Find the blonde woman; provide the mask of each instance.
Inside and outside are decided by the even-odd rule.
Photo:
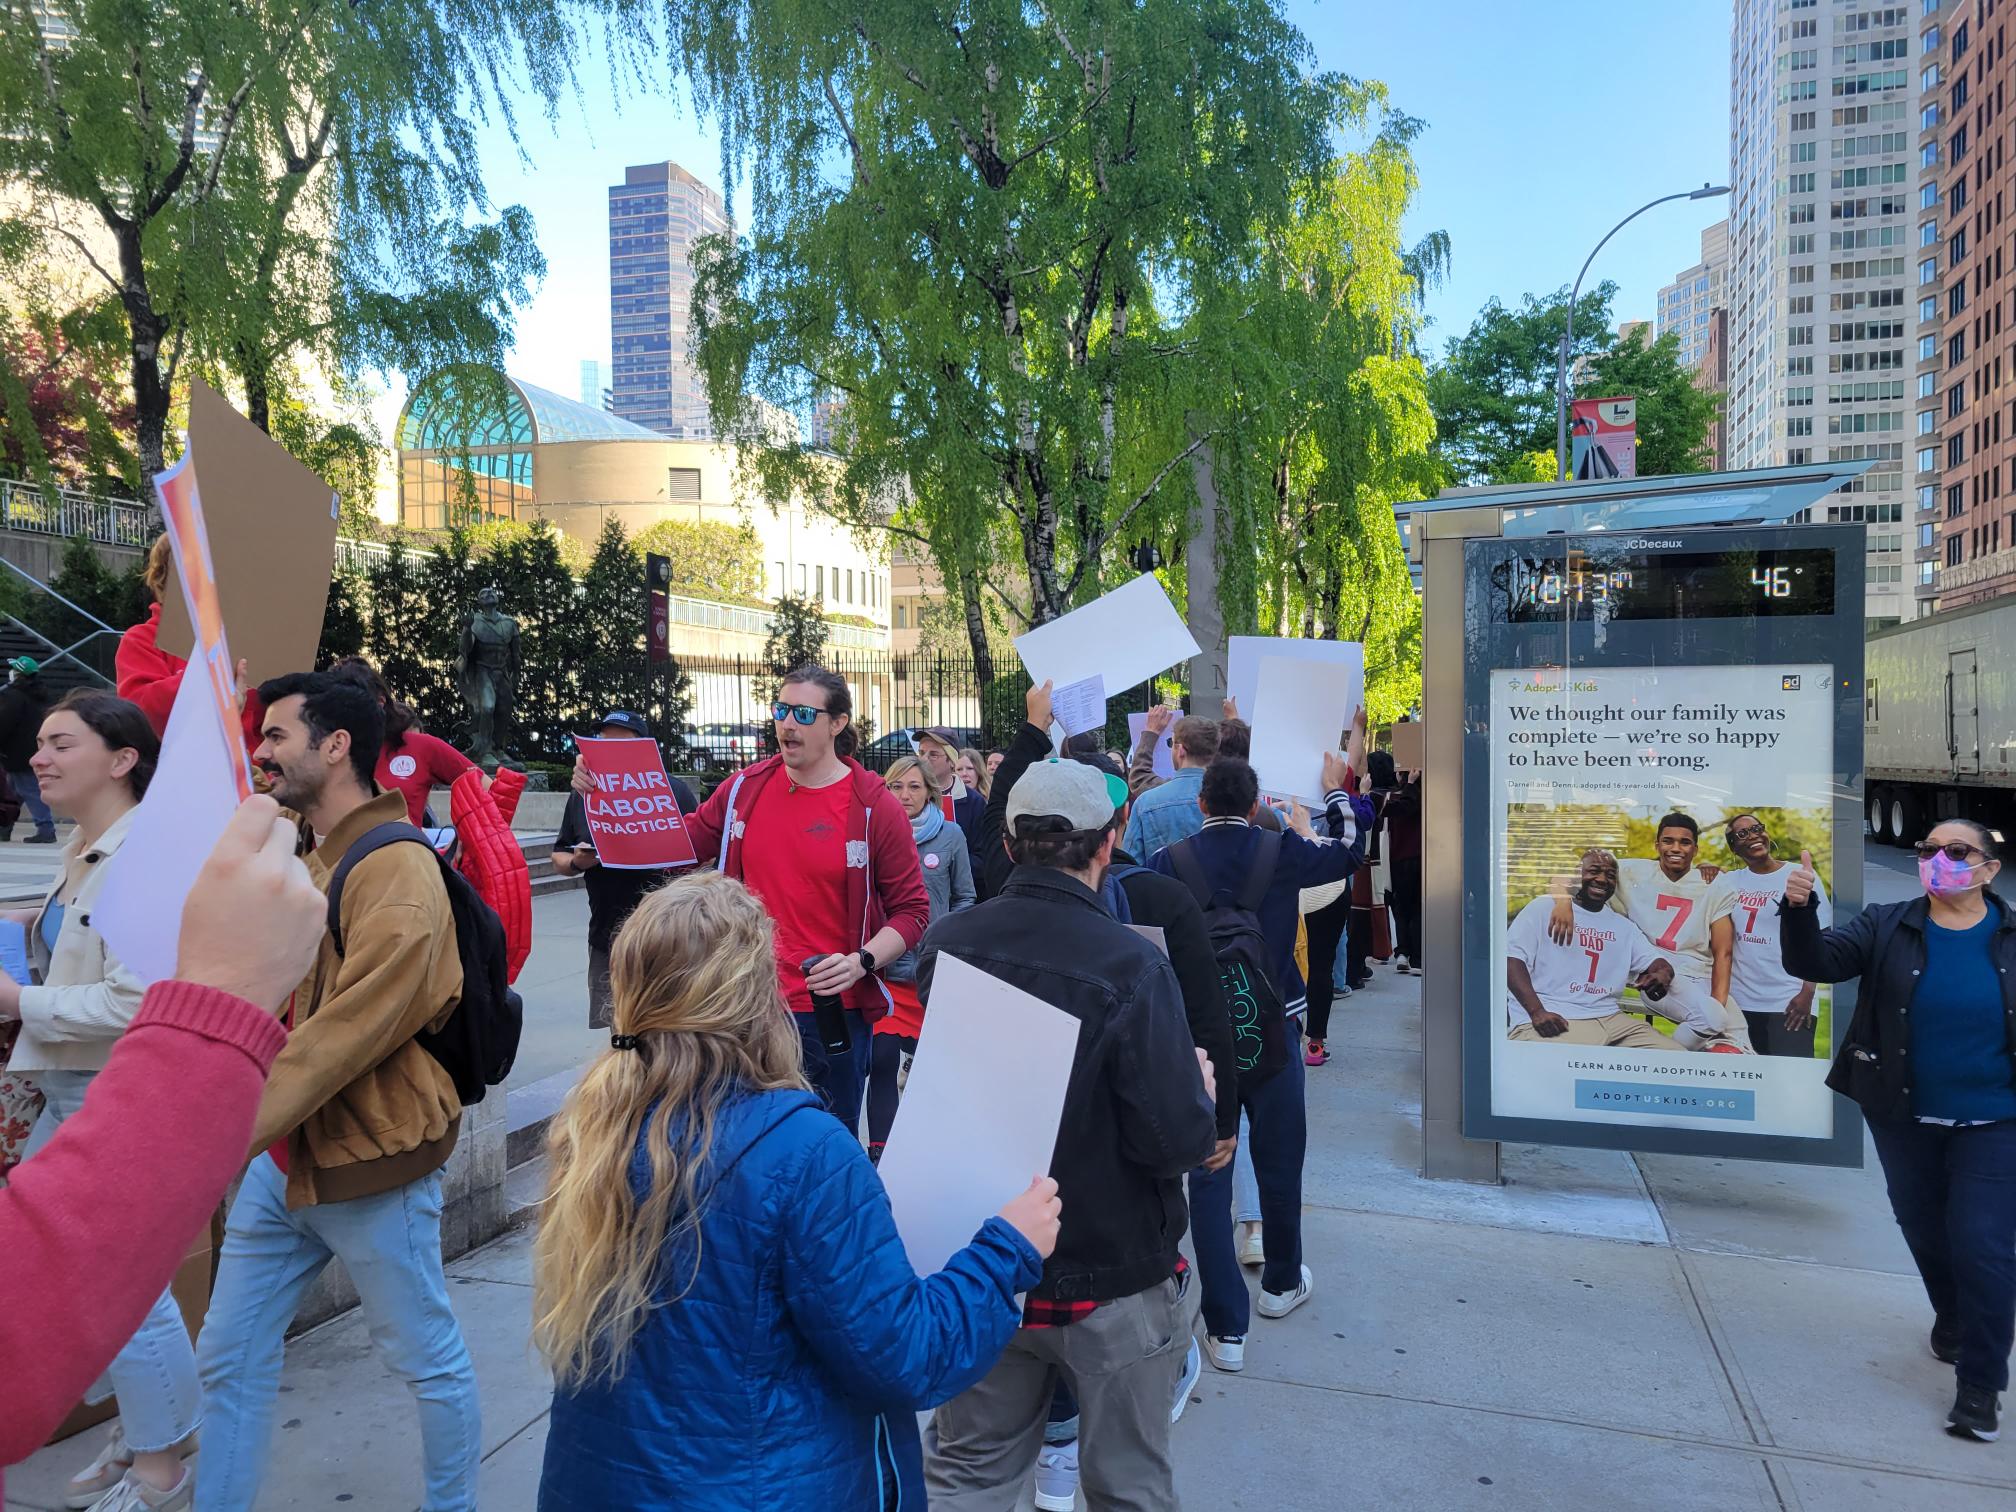
[[[968,787],[979,792],[984,799],[991,796],[991,770],[982,754],[974,748],[963,748],[960,752],[955,767],[956,774]]]
[[[784,1507],[871,1509],[925,1506],[915,1412],[956,1396],[988,1372],[1021,1320],[1015,1294],[1035,1284],[1056,1240],[1060,1207],[1053,1180],[1037,1178],[939,1272],[921,1279],[912,1272],[879,1181],[855,1135],[824,1111],[801,1072],[799,1035],[780,997],[770,920],[739,881],[708,871],[682,878],[645,897],[613,942],[611,1045],[570,1096],[549,1137],[549,1185],[535,1253],[534,1340],[557,1380],[538,1506],[545,1512],[600,1512],[619,1507],[704,1505],[716,1512]]]

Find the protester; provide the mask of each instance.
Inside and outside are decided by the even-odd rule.
[[[13,793],[29,813],[35,827],[25,843],[54,844],[57,838],[52,816],[32,768],[39,732],[51,702],[40,678],[39,663],[24,654],[8,661],[9,681],[0,691],[0,753]],[[0,839],[11,839],[12,820]]]
[[[809,664],[786,675],[771,709],[779,754],[745,768],[711,794],[688,823],[703,862],[713,853],[722,872],[744,882],[762,899],[773,923],[780,986],[804,1042],[805,1070],[814,1089],[851,1132],[858,1128],[869,1054],[869,1028],[891,1005],[877,973],[917,945],[929,920],[929,901],[908,816],[881,778],[855,761],[851,694],[842,676]],[[813,995],[839,998],[841,1011],[829,1027],[847,1046],[828,1053]]]
[[[1006,751],[996,748],[988,751],[986,755],[985,770],[990,781],[1005,759]]]
[[[606,1029],[611,1021],[610,950],[619,927],[646,894],[669,879],[678,868],[647,869],[609,868],[602,866],[587,822],[584,793],[593,786],[584,764],[577,762],[574,786],[565,808],[552,857],[553,870],[564,876],[583,875],[589,900],[588,957],[589,1027]],[[650,739],[649,722],[638,712],[618,709],[606,713],[593,734],[597,739]],[[689,786],[677,776],[667,776],[670,791],[682,815],[692,815],[699,803]]]
[[[1956,1369],[1956,1396],[1946,1424],[1955,1436],[1991,1442],[1999,1436],[1999,1395],[2009,1387],[2009,1355],[2016,1340],[2016,1010],[2016,913],[1989,889],[2001,870],[2000,836],[1969,820],[1947,820],[1916,846],[1923,897],[1869,907],[1837,927],[1825,927],[1821,888],[1808,853],[1783,883],[1782,970],[1789,979],[1834,983],[1860,978],[1864,986],[1826,1083],[1861,1106],[1885,1176],[1893,1214],[1912,1253],[1934,1313],[1929,1350]]]
[[[1360,811],[1360,839],[1366,862],[1351,879],[1349,916],[1344,943],[1347,965],[1346,982],[1354,991],[1367,985],[1371,978],[1370,961],[1376,950],[1378,911],[1386,901],[1375,892],[1375,882],[1382,872],[1382,834],[1385,809],[1398,780],[1391,753],[1373,750],[1366,755],[1367,778],[1355,803]],[[1311,1025],[1318,1023],[1312,980]],[[1325,1003],[1321,1021],[1327,1029],[1328,1007]],[[1387,949],[1390,956],[1390,918]],[[1312,961],[1315,942],[1311,939]]]
[[[925,763],[942,798],[949,799],[950,816],[968,841],[969,852],[978,845],[980,821],[986,806],[985,795],[965,782],[956,771],[962,752],[952,731],[942,728],[919,729],[914,739],[916,754]]]
[[[143,583],[153,602],[145,619],[124,631],[115,652],[115,690],[119,696],[139,705],[158,737],[164,733],[188,661],[158,648],[163,597],[177,574],[168,536],[158,536],[149,551],[143,573]],[[240,715],[248,752],[261,740],[262,711],[256,696],[246,696]],[[238,664],[242,690],[245,662]]]
[[[986,764],[980,752],[968,746],[961,749],[955,770],[961,781],[970,789],[978,793],[984,802],[989,796],[991,791],[992,768]]]
[[[1074,1394],[1083,1420],[1081,1469],[1090,1506],[1175,1507],[1169,1443],[1172,1401],[1189,1349],[1195,1306],[1178,1277],[1178,1248],[1186,1219],[1178,1177],[1217,1152],[1217,1123],[1208,1060],[1194,1048],[1176,975],[1167,957],[1116,920],[1100,897],[1117,835],[1125,784],[1077,761],[1044,760],[1031,765],[1014,782],[1002,807],[1016,867],[998,896],[933,924],[920,961],[920,987],[928,1010],[937,956],[949,953],[1080,1019],[1076,1056],[1062,1113],[1053,1168],[1067,1216],[1040,1282],[1030,1289],[1021,1326],[986,1379],[938,1409],[926,1467],[931,1506],[939,1512],[1011,1506],[1032,1471],[1057,1375]]]
[[[1143,728],[1130,757],[1126,774],[1131,794],[1136,797],[1149,789],[1160,785],[1166,780],[1155,772],[1155,753],[1163,736],[1179,716],[1179,710],[1171,704],[1162,704],[1148,711],[1144,718]]]
[[[449,1073],[415,1038],[446,1023],[464,988],[453,914],[436,857],[422,844],[388,844],[357,859],[341,893],[340,942],[325,933],[311,969],[294,994],[289,1041],[277,1059],[255,1123],[251,1165],[232,1205],[209,1309],[198,1345],[207,1416],[197,1500],[204,1512],[251,1512],[266,1468],[285,1331],[303,1295],[332,1256],[343,1259],[382,1362],[413,1391],[418,1406],[428,1512],[474,1507],[481,1435],[474,1371],[447,1293],[441,1255],[442,1169],[455,1145],[462,1109]],[[255,756],[281,805],[299,814],[318,841],[305,859],[316,886],[324,891],[349,850],[377,826],[406,821],[405,796],[373,789],[385,718],[376,700],[353,681],[324,674],[293,674],[263,684],[264,734]]]
[[[1386,802],[1384,832],[1389,873],[1396,971],[1404,975],[1421,969],[1422,859],[1422,817],[1420,772],[1403,772]]]
[[[1123,843],[1126,850],[1149,865],[1158,851],[1196,832],[1201,823],[1196,806],[1204,768],[1218,755],[1220,730],[1214,721],[1187,715],[1175,721],[1170,755],[1176,770],[1173,778],[1136,794]]]
[[[965,838],[957,826],[946,820],[938,803],[940,795],[929,768],[916,757],[901,757],[891,764],[884,779],[909,815],[933,921],[974,905],[977,895]],[[896,1112],[900,1074],[904,1060],[915,1052],[922,1027],[922,1009],[916,986],[917,951],[911,950],[889,966],[883,977],[892,1002],[890,1013],[874,1024],[867,1101],[869,1155],[878,1161]]]
[[[1229,698],[1224,701],[1226,716],[1219,724],[1219,756],[1250,762],[1251,727],[1236,715],[1236,704]],[[1263,801],[1254,818],[1257,827],[1267,830],[1282,830],[1285,826],[1281,812],[1265,799],[1263,794]]]
[[[1779,904],[1794,867],[1774,857],[1769,832],[1756,814],[1742,813],[1728,819],[1724,840],[1743,868],[1722,872],[1708,890],[1707,916],[1711,926],[1726,918],[1735,921],[1728,1002],[1742,1011],[1753,1048],[1760,1054],[1813,1058],[1815,983],[1789,976],[1782,966]],[[1823,886],[1815,894],[1822,928],[1832,924],[1831,904]]]
[[[385,740],[374,776],[379,791],[396,789],[405,797],[409,822],[423,826],[434,787],[450,788],[463,773],[477,769],[467,756],[445,741],[419,730],[416,711],[396,698],[375,668],[363,657],[348,657],[334,663],[329,670],[333,675],[351,678],[367,689],[379,703],[385,717]]]
[[[61,854],[62,870],[39,908],[7,915],[24,926],[34,985],[22,985],[0,972],[0,1020],[19,1020],[19,1036],[8,1062],[10,1071],[30,1077],[46,1101],[26,1148],[24,1166],[82,1109],[86,1096],[140,1007],[145,985],[114,956],[90,921],[94,906],[156,768],[159,744],[139,708],[108,693],[79,691],[66,696],[44,719],[32,760],[46,796],[77,827]],[[165,1288],[108,1370],[109,1389],[118,1394],[122,1420],[103,1449],[65,1488],[66,1502],[80,1507],[121,1505],[144,1492],[149,1505],[187,1506],[193,1485],[183,1465],[202,1415],[194,1353],[176,1301]]]
[[[782,1014],[770,919],[748,889],[717,873],[698,873],[653,892],[618,933],[613,963],[615,1035],[568,1099],[549,1136],[549,1183],[534,1253],[533,1338],[556,1378],[539,1498],[541,1512],[684,1506],[736,1509],[924,1507],[915,1412],[959,1393],[992,1366],[1017,1323],[1016,1294],[1036,1283],[1059,1235],[1057,1182],[1038,1177],[934,1276],[914,1275],[878,1180],[857,1141],[822,1114],[800,1071],[800,1039]]]
[[[1314,1279],[1301,1254],[1301,1179],[1307,1139],[1301,1018],[1307,994],[1294,958],[1300,890],[1347,878],[1361,863],[1349,793],[1356,777],[1349,762],[1328,752],[1321,762],[1331,840],[1313,840],[1291,830],[1274,839],[1253,828],[1252,817],[1259,807],[1258,779],[1246,761],[1222,757],[1204,772],[1197,804],[1205,817],[1200,833],[1154,858],[1155,870],[1182,879],[1205,910],[1228,903],[1251,910],[1270,958],[1264,967],[1284,1012],[1285,1062],[1270,1074],[1240,1074],[1239,1092],[1250,1130],[1249,1148],[1259,1188],[1264,1249],[1259,1309],[1263,1317],[1282,1318],[1309,1298]],[[1229,1371],[1243,1368],[1250,1304],[1232,1241],[1232,1171],[1202,1169],[1191,1174],[1194,1232],[1209,1351],[1214,1364]],[[1353,753],[1356,757],[1360,726],[1354,721]]]
[[[20,1461],[40,1447],[86,1389],[128,1347],[241,1166],[268,1067],[286,1039],[273,1015],[312,960],[322,929],[322,901],[294,853],[295,833],[269,797],[255,797],[240,806],[209,856],[182,910],[176,980],[155,984],[111,1050],[80,1106],[0,1191],[0,1360],[11,1362],[6,1413],[0,1415],[0,1467]],[[187,1494],[163,1500],[114,1499],[113,1506],[187,1508]],[[137,1410],[121,1392],[122,1411]]]

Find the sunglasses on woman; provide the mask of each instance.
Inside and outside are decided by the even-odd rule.
[[[1920,861],[1928,861],[1941,854],[1955,863],[1967,863],[1976,856],[1986,859],[1985,853],[1975,846],[1964,842],[1936,843],[1927,841],[1916,844],[1914,848]]]
[[[791,704],[780,701],[773,703],[772,716],[774,721],[781,723],[788,719],[795,720],[800,726],[811,726],[819,716],[830,711],[820,707],[798,704]]]

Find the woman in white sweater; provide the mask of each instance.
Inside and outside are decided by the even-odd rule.
[[[39,1086],[46,1101],[23,1158],[29,1161],[80,1108],[92,1083],[141,1005],[145,985],[111,954],[90,919],[92,909],[154,771],[159,743],[139,706],[106,692],[73,692],[44,716],[31,765],[50,808],[76,826],[61,854],[62,871],[39,908],[6,915],[25,927],[33,983],[21,984],[0,971],[0,1020],[19,1020],[20,1030],[8,1067]],[[122,1418],[101,1454],[65,1487],[68,1506],[114,1512],[187,1508],[193,1498],[193,1475],[184,1467],[200,1417],[201,1395],[191,1344],[173,1295],[165,1291],[93,1394],[116,1391]]]

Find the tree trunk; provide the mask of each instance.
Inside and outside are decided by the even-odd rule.
[[[995,680],[995,671],[982,600],[982,587],[977,570],[969,567],[958,573],[958,585],[976,680],[983,687]]]
[[[128,223],[116,233],[122,281],[119,298],[128,318],[131,377],[135,403],[137,451],[143,480],[143,494],[151,500],[152,478],[166,470],[165,441],[171,395],[160,365],[160,351],[169,323],[153,308],[142,252],[140,229]]]
[[[262,356],[241,342],[237,349],[237,365],[246,396],[248,417],[259,430],[270,435],[271,368]]]

